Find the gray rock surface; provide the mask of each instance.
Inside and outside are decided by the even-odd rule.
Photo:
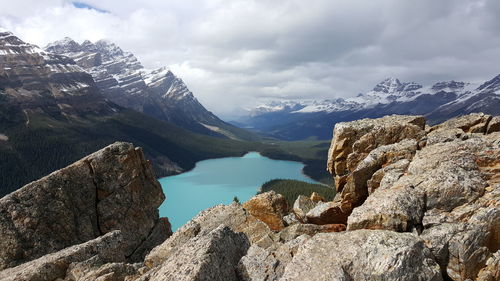
[[[298,280],[302,281],[315,280],[412,280],[433,281],[442,280],[439,266],[434,260],[430,251],[425,246],[423,241],[411,234],[376,230],[358,230],[339,233],[318,234],[299,247],[298,251],[286,268],[281,280],[285,281]]]
[[[442,123],[431,128],[431,131],[437,130],[450,129],[458,128],[467,133],[486,133],[488,124],[493,116],[480,113],[473,113],[466,115],[450,119]]]
[[[64,279],[71,264],[85,261],[94,257],[104,262],[121,262],[125,261],[125,254],[123,244],[123,237],[119,231],[114,231],[95,239],[81,244],[75,245],[55,253],[49,254],[34,260],[15,267],[0,271],[0,280],[5,281],[52,281],[60,278]]]
[[[318,204],[306,214],[306,221],[307,223],[323,225],[326,224],[344,224],[347,220],[348,214],[343,211],[342,207],[339,203],[335,202],[322,202]]]
[[[221,225],[208,233],[202,233],[187,242],[181,246],[176,255],[169,257],[158,267],[151,270],[138,280],[161,281],[166,281],[170,280],[175,281],[200,280],[215,281],[238,280],[235,269],[241,257],[245,255],[250,245],[247,237],[241,233],[235,233],[228,226]]]
[[[380,146],[396,143],[405,139],[411,139],[420,140],[425,134],[425,119],[421,116],[403,116],[393,115],[375,119],[363,119],[351,122],[343,122],[335,124],[334,133],[334,138],[328,153],[328,159],[327,170],[335,176],[335,184],[337,191],[341,191],[346,183],[346,178],[357,166],[360,161],[365,158],[370,151]]]
[[[316,202],[312,201],[309,197],[301,195],[299,195],[295,201],[293,207],[293,212],[299,220],[304,221],[305,221],[306,217],[306,214],[317,205]]]
[[[209,232],[222,225],[227,226],[236,232],[241,232],[245,234],[250,242],[258,244],[262,246],[268,246],[273,243],[270,236],[272,232],[266,224],[251,215],[239,204],[235,203],[229,205],[218,205],[201,212],[194,218],[179,229],[167,240],[153,249],[145,258],[145,264],[150,268],[158,266],[172,256],[176,256],[182,245],[195,238],[202,233]]]
[[[276,245],[274,249],[265,249],[256,245],[252,245],[245,256],[241,258],[237,268],[239,277],[245,281],[275,281],[280,279],[283,274],[286,265],[290,262],[297,251],[299,246],[306,242],[310,237],[307,235],[302,235],[286,243],[282,244],[280,243]]]
[[[383,229],[402,232],[408,231],[411,232],[416,228],[420,227],[425,209],[425,194],[409,187],[396,186],[388,189],[377,190],[372,194],[368,198],[361,206],[354,209],[348,220],[348,230],[365,229]]]
[[[11,267],[61,249],[90,240],[114,230],[122,230],[126,255],[140,257],[153,246],[167,237],[169,230],[156,231],[155,243],[146,242],[151,231],[158,223],[158,208],[164,199],[161,187],[155,177],[150,163],[145,160],[142,151],[129,143],[115,143],[70,165],[24,187],[0,199],[0,250],[0,269]],[[142,243],[149,243],[149,247],[145,247]]]

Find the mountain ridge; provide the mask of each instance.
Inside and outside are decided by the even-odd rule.
[[[275,101],[255,107],[247,116],[237,120],[237,124],[246,128],[252,128],[256,131],[279,139],[290,140],[297,140],[309,138],[327,139],[332,137],[330,127],[338,122],[355,120],[361,118],[375,118],[393,114],[420,114],[426,116],[432,125],[453,117],[475,112],[482,112],[495,115],[500,114],[500,75],[481,83],[472,83],[452,81],[439,82],[426,87],[414,82],[402,82],[396,78],[388,78],[379,83],[370,91],[359,94],[355,97],[319,100],[285,101]],[[304,130],[300,133],[293,129],[296,123]]]
[[[194,132],[217,137],[250,140],[256,140],[255,136],[246,131],[225,122],[209,111],[200,103],[182,80],[166,67],[162,67],[152,70],[145,69],[132,53],[124,51],[117,45],[107,40],[100,40],[94,43],[86,40],[80,44],[67,36],[62,40],[51,43],[46,46],[45,50],[73,58],[76,63],[92,75],[104,96],[119,105],[130,108],[161,120],[167,121]]]

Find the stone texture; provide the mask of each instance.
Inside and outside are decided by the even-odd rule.
[[[346,230],[346,225],[342,224],[327,224],[323,225],[309,224],[304,224],[296,224],[289,226],[282,230],[279,234],[279,240],[282,241],[287,242],[305,234],[309,236],[313,236],[318,233],[339,232]]]
[[[376,178],[373,178],[374,174],[383,167],[404,159],[408,160],[412,159],[417,149],[417,141],[412,139],[406,139],[396,143],[377,147],[368,153],[365,158],[359,161],[357,165],[346,178],[346,183],[341,192],[341,204],[345,213],[350,214],[353,208],[360,206],[365,201],[369,194],[368,189],[368,181],[372,185],[372,189],[376,187]]]
[[[91,258],[81,262],[72,263],[69,267],[64,281],[92,281],[96,280],[103,281],[123,281],[127,277],[137,275],[138,273],[139,264],[131,264],[120,262],[111,262],[104,260],[98,256],[94,256]]]
[[[471,135],[466,133],[461,129],[457,128],[443,128],[445,129],[434,130],[427,134],[426,145],[432,145],[432,144],[448,142],[455,141],[460,141],[468,139]]]
[[[299,195],[295,201],[293,207],[293,212],[300,221],[304,222],[306,218],[306,214],[312,209],[316,206],[316,203],[309,198],[305,196],[301,195]]]
[[[123,237],[119,231],[114,231],[95,239],[81,244],[75,245],[55,253],[49,254],[34,260],[15,267],[0,271],[0,280],[5,281],[52,281],[58,278],[64,279],[71,264],[85,261],[93,257],[96,257],[101,260],[107,262],[121,262],[125,261],[125,255],[123,241]]]
[[[271,236],[272,231],[266,224],[249,214],[241,205],[234,203],[230,205],[218,205],[201,212],[194,218],[179,229],[167,240],[153,249],[145,258],[145,264],[150,268],[158,266],[164,261],[172,256],[175,256],[183,244],[197,237],[200,233],[209,232],[222,225],[230,227],[233,231],[244,233],[252,244],[257,244],[265,247],[273,243]]]
[[[325,203],[320,203],[306,214],[306,221],[307,223],[323,225],[326,224],[345,224],[347,221],[348,213],[344,212],[340,204],[336,202],[323,202]]]
[[[309,235],[302,235],[286,243],[277,245],[274,250],[262,248],[256,245],[252,245],[245,256],[241,258],[237,268],[240,279],[244,281],[266,281],[279,280],[282,275],[287,264],[290,262],[297,251],[299,246],[309,239]]]
[[[408,176],[402,177],[397,184],[413,186],[416,188],[424,191],[426,195],[426,210],[436,208],[449,211],[460,205],[471,202],[483,195],[486,184],[476,162],[476,157],[474,152],[484,146],[468,141],[461,142],[439,143],[433,145],[427,146],[418,152],[410,164],[407,172]]]
[[[244,256],[250,246],[248,239],[244,234],[234,232],[227,226],[222,225],[207,233],[202,233],[181,246],[176,255],[168,258],[158,267],[151,270],[138,280],[161,281],[176,280],[174,281],[197,280],[218,281],[237,280],[235,268],[242,256]]]
[[[269,226],[271,230],[278,231],[284,228],[284,223],[283,218],[288,212],[288,206],[286,200],[282,195],[277,193],[273,191],[269,191],[255,196],[243,204],[243,208],[244,208],[252,215],[265,223]]]
[[[311,280],[411,280],[433,281],[442,280],[439,266],[433,259],[430,250],[425,247],[424,242],[411,234],[377,230],[358,230],[346,232],[318,234],[299,247],[298,251],[286,268],[281,280],[285,281],[294,280],[306,281]]]
[[[495,116],[494,115],[488,124],[488,126],[486,132],[488,134],[495,132],[500,132],[500,116]]]
[[[493,281],[500,280],[500,251],[496,251],[494,255],[487,260],[486,265],[479,273],[477,279],[477,281]]]
[[[475,279],[481,268],[483,268],[490,254],[489,249],[485,246],[487,245],[490,233],[487,225],[475,225],[473,226],[469,226],[466,231],[460,232],[455,235],[450,239],[448,247],[449,254],[448,263],[446,269],[448,276],[455,280]]]
[[[150,163],[144,159],[142,151],[129,143],[115,143],[68,166],[26,186],[0,199],[0,250],[0,269],[10,267],[62,249],[66,247],[87,241],[114,230],[121,230],[127,256],[134,255],[138,257],[149,251],[153,243],[149,242],[149,247],[143,246],[138,250],[158,221],[158,208],[164,199],[161,187],[155,177]],[[155,244],[167,238],[168,231],[164,231],[155,236]]]
[[[413,139],[418,140],[424,136],[425,119],[421,116],[401,116],[393,115],[375,119],[363,119],[351,122],[343,122],[335,124],[334,133],[334,138],[328,153],[328,160],[327,169],[331,174],[335,175],[335,184],[337,191],[341,191],[346,183],[346,178],[356,167],[359,162],[372,150],[380,146],[396,143],[405,139]]]
[[[165,241],[166,237],[170,237],[172,234],[171,225],[167,218],[160,218],[155,225],[151,231],[151,232],[144,242],[137,248],[134,251],[130,257],[132,261],[143,261],[148,253],[155,247],[159,245]]]
[[[486,133],[487,126],[490,121],[492,117],[491,115],[486,115],[482,113],[473,113],[470,114],[450,119],[442,123],[431,128],[431,131],[439,130],[456,128],[460,129],[464,132],[469,133]]]
[[[402,232],[407,231],[411,231],[417,228],[421,228],[421,223],[425,210],[425,195],[421,192],[409,187],[396,186],[389,189],[377,190],[359,207],[355,208],[348,219],[348,230],[365,229],[383,229]]]
[[[295,224],[300,223],[300,222],[295,214],[295,213],[292,212],[287,215],[283,217],[283,221],[284,221],[286,226],[289,226]]]
[[[314,202],[322,202],[326,201],[325,198],[320,195],[316,192],[313,192],[310,197],[310,201],[311,200]]]

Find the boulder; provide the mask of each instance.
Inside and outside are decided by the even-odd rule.
[[[244,281],[256,281],[260,280],[265,281],[279,280],[283,274],[286,265],[290,262],[297,251],[299,246],[310,238],[306,235],[302,235],[284,244],[278,243],[275,247],[275,249],[264,249],[256,245],[252,245],[245,256],[240,261],[237,268],[240,279]]]
[[[336,202],[324,202],[320,203],[306,214],[306,222],[308,223],[321,225],[328,224],[346,224],[347,220],[349,214],[344,211],[340,203]]]
[[[299,195],[295,201],[293,207],[293,212],[300,221],[305,221],[306,214],[312,209],[316,206],[316,203],[309,198],[305,196],[301,195]]]
[[[123,237],[120,231],[113,231],[102,236],[84,243],[72,246],[58,252],[46,255],[39,258],[15,267],[0,271],[0,280],[5,281],[52,281],[59,278],[64,279],[66,276],[70,265],[88,260],[92,258],[101,260],[103,262],[121,262],[125,261],[125,254],[123,242]]]
[[[170,232],[164,229],[155,233],[155,237],[151,237],[150,233],[158,224],[158,208],[165,198],[160,185],[156,179],[151,164],[144,159],[143,151],[129,143],[115,143],[41,179],[33,182],[14,192],[0,199],[0,253],[0,269],[14,266],[73,245],[79,244],[115,230],[122,230],[126,255],[140,258],[155,245],[166,239]],[[169,227],[163,223],[163,227]],[[149,241],[148,237],[155,241]]]
[[[371,179],[367,181],[368,194],[372,194],[375,190],[380,189],[387,189],[393,186],[395,182],[404,175],[410,162],[408,159],[402,159],[394,163],[387,165],[382,168],[378,170],[372,175]]]
[[[361,206],[354,209],[348,220],[348,230],[365,229],[382,229],[402,232],[409,231],[413,231],[416,227],[420,232],[421,228],[421,223],[425,210],[425,195],[421,192],[417,191],[413,188],[407,187],[397,186],[387,189],[377,190],[372,194],[368,198]]]
[[[373,177],[377,171],[391,164],[405,159],[410,160],[412,159],[418,147],[417,145],[417,141],[412,139],[406,139],[396,143],[377,147],[365,155],[365,158],[359,161],[355,169],[347,176],[345,185],[341,192],[341,205],[345,206],[342,210],[349,215],[353,208],[359,206],[365,201],[369,194],[368,182],[370,183],[373,190],[377,186],[376,182],[378,179]]]
[[[488,134],[495,132],[500,132],[500,116],[494,116],[490,121],[487,127],[486,132]]]
[[[145,258],[145,265],[151,268],[161,265],[166,260],[173,256],[176,256],[179,250],[186,243],[192,239],[195,239],[201,233],[209,232],[222,225],[227,226],[235,232],[240,232],[244,233],[252,244],[257,244],[263,247],[268,246],[273,243],[271,236],[272,232],[266,224],[249,214],[240,204],[234,203],[228,205],[218,205],[203,211],[179,229],[167,240],[153,249]]]
[[[280,280],[286,281],[297,280],[303,281],[314,280],[407,280],[435,281],[442,280],[439,266],[434,260],[430,251],[423,242],[412,234],[378,230],[357,230],[337,233],[324,233],[316,235],[300,246],[298,252],[288,264],[283,275]]]
[[[278,231],[284,228],[284,223],[283,218],[288,212],[288,206],[286,200],[282,195],[277,193],[273,191],[269,191],[255,196],[243,204],[243,208],[245,208],[250,214],[267,224],[271,230]]]
[[[446,211],[450,211],[456,207],[466,203],[473,202],[483,195],[487,185],[476,161],[475,151],[486,147],[472,141],[467,141],[444,143],[438,143],[433,145],[429,145],[418,151],[408,167],[407,176],[401,177],[396,184],[411,186],[423,191],[426,195],[426,211],[435,208]]]
[[[324,202],[326,201],[325,198],[320,195],[316,192],[313,192],[310,197],[310,201],[311,200],[314,202]]]
[[[372,150],[380,146],[396,143],[405,139],[412,139],[419,140],[425,136],[425,118],[421,116],[401,116],[393,115],[375,119],[363,119],[355,121],[336,123],[334,130],[334,137],[330,148],[328,154],[327,170],[335,176],[335,184],[337,191],[341,191],[345,186],[347,176],[356,168],[358,163]]]
[[[467,227],[466,231],[460,232],[455,235],[450,239],[448,247],[449,255],[446,271],[449,277],[454,280],[458,280],[475,279],[481,269],[485,266],[486,262],[490,255],[490,252],[487,246],[491,234],[488,230],[488,225],[484,224],[479,225],[473,225]]]
[[[176,255],[168,257],[161,265],[149,271],[137,280],[160,281],[166,281],[170,280],[174,281],[201,280],[214,281],[237,280],[236,271],[235,269],[239,261],[246,253],[250,245],[247,237],[241,233],[235,233],[228,226],[221,225],[210,232],[205,232],[201,233],[181,246]]]
[[[450,129],[454,129],[456,128],[460,129],[464,132],[469,133],[486,133],[488,123],[489,123],[492,118],[492,115],[486,115],[483,113],[472,113],[470,114],[450,119],[442,123],[431,128],[430,131]]]

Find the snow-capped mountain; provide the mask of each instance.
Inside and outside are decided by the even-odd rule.
[[[107,101],[100,93],[91,76],[71,59],[67,57],[46,52],[34,45],[24,42],[10,32],[0,32],[0,122],[0,128],[18,124],[21,119],[29,126],[35,116],[49,116],[57,120],[65,121],[75,119],[87,114],[106,115],[116,113],[119,107]]]
[[[359,94],[355,97],[320,100],[276,101],[258,106],[251,110],[249,116],[237,121],[243,125],[278,138],[294,140],[312,137],[323,139],[331,138],[331,128],[336,122],[345,121],[368,117],[378,117],[390,114],[421,114],[426,116],[432,124],[459,115],[474,112],[483,112],[491,114],[500,114],[500,75],[482,84],[452,81],[440,82],[430,86],[423,86],[414,82],[402,82],[395,78],[388,78],[379,83],[370,91]]]
[[[46,51],[71,57],[78,65],[90,73],[105,96],[116,104],[142,112],[156,118],[170,122],[189,130],[199,133],[215,136],[234,138],[248,138],[250,134],[221,120],[212,113],[205,109],[181,79],[177,77],[166,67],[152,70],[145,69],[132,53],[124,51],[115,44],[105,40],[101,40],[94,43],[87,40],[80,44],[68,37],[45,46]]]

